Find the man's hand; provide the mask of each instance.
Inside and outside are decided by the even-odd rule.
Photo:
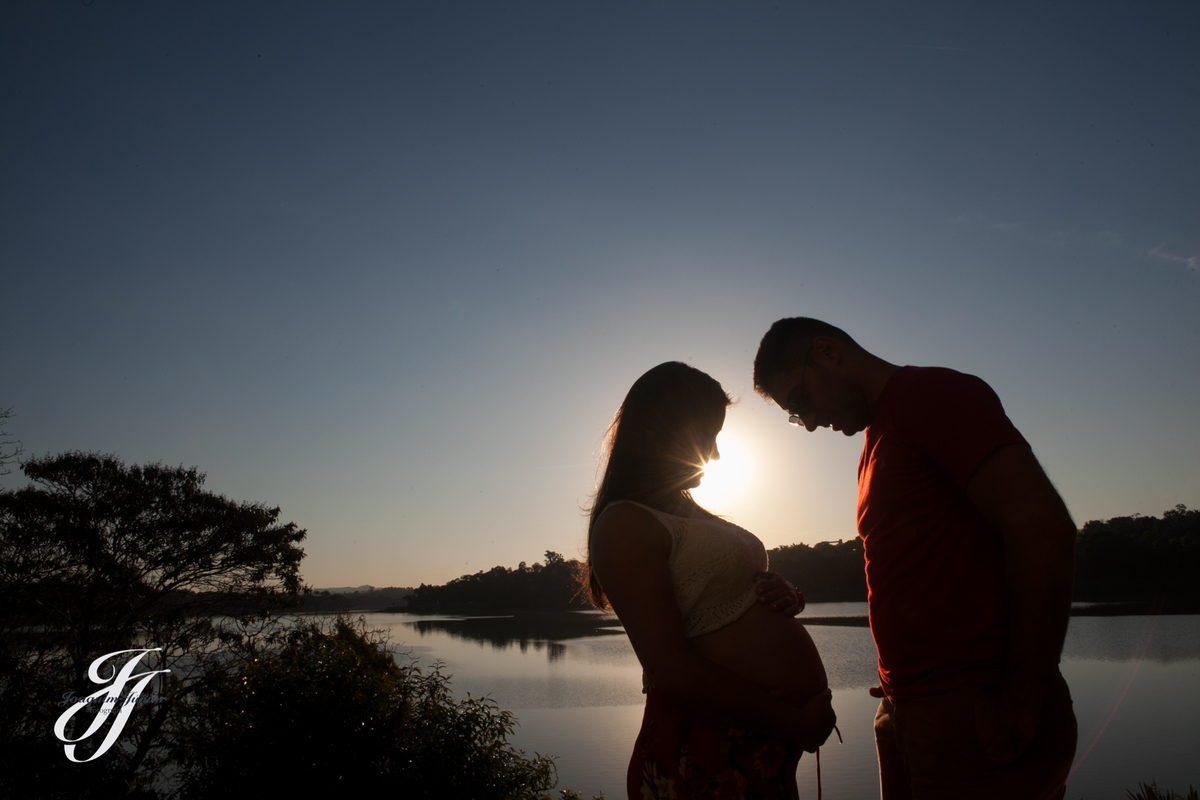
[[[802,593],[782,576],[772,572],[760,572],[755,577],[759,603],[768,605],[772,611],[781,612],[793,617],[802,612],[805,606],[805,601]]]
[[[1020,692],[989,688],[980,693],[975,706],[975,722],[977,735],[986,756],[998,764],[1007,764],[1017,759],[1026,749],[1037,731],[1040,721],[1040,711],[1043,693],[1035,691]]]

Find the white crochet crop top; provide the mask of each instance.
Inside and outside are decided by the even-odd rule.
[[[671,545],[668,562],[674,592],[683,617],[685,638],[691,638],[712,632],[734,621],[757,602],[754,574],[768,570],[768,558],[762,542],[750,532],[723,519],[682,517],[662,512],[631,500],[617,500],[607,506],[628,502],[648,511],[665,526],[670,534]]]

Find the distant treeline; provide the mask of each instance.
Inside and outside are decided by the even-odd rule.
[[[372,611],[405,606],[405,598],[415,591],[411,588],[386,587],[388,588],[374,588],[344,593],[331,593],[327,591],[316,591],[304,596],[300,607],[301,612],[336,614],[353,611]]]
[[[581,565],[577,560],[567,560],[554,551],[545,551],[545,564],[538,563],[528,566],[523,561],[514,569],[497,566],[488,571],[463,576],[440,586],[421,585],[408,598],[407,610],[458,612],[481,610],[494,612],[579,610],[588,607],[578,594],[578,575]]]
[[[1136,515],[1086,523],[1077,538],[1075,552],[1075,600],[1089,602],[1145,601],[1170,611],[1188,611],[1200,608],[1200,509],[1187,509],[1182,503],[1158,518]]]
[[[864,552],[862,540],[857,537],[847,541],[825,542],[810,546],[805,544],[785,545],[768,551],[770,569],[782,575],[803,592],[806,602],[841,602],[866,601],[867,593],[864,566]]]
[[[1086,523],[1076,538],[1074,600],[1078,602],[1119,602],[1146,605],[1146,610],[1191,611],[1200,605],[1200,511],[1179,505],[1159,518],[1136,515]],[[843,542],[784,546],[770,551],[770,566],[803,590],[808,602],[866,601],[867,597],[862,540],[856,538]]]
[[[1200,512],[1180,505],[1157,518],[1136,515],[1086,523],[1077,538],[1074,600],[1082,602],[1121,602],[1144,605],[1147,610],[1188,611],[1200,608]],[[578,593],[580,562],[547,550],[545,564],[521,565],[514,569],[499,566],[436,586],[422,585],[408,597],[407,611],[550,611],[586,608]],[[867,597],[862,540],[856,537],[847,541],[782,546],[769,551],[770,567],[801,588],[808,603],[865,601]],[[354,599],[355,609],[372,607],[365,600]]]

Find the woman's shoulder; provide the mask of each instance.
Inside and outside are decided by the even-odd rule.
[[[619,499],[610,502],[605,505],[596,521],[597,526],[620,526],[644,524],[662,524],[660,518],[662,513],[637,501],[626,499]]]
[[[596,521],[592,533],[593,538],[597,537],[606,538],[629,536],[643,536],[656,534],[664,537],[669,545],[669,539],[673,531],[669,523],[670,516],[634,500],[616,500],[607,504]]]

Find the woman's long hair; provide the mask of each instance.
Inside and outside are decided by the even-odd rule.
[[[589,509],[588,550],[590,555],[592,533],[598,519],[609,503],[618,500],[632,500],[668,513],[677,513],[681,501],[692,503],[687,486],[702,470],[707,455],[703,438],[710,433],[714,419],[731,404],[731,400],[717,381],[705,373],[681,362],[666,362],[647,371],[632,386],[610,425],[606,439],[604,473]],[[587,563],[585,593],[594,607],[606,608],[608,604],[602,588],[592,571],[589,557]]]

